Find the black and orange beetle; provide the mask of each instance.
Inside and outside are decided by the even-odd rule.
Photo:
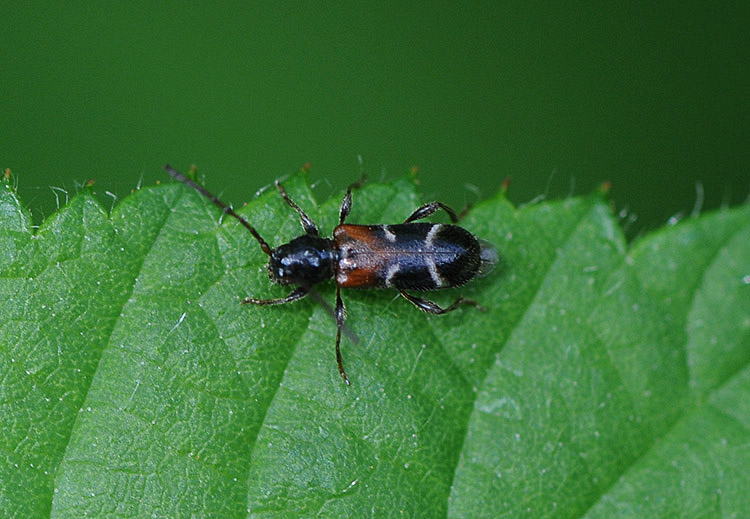
[[[395,288],[405,298],[419,309],[432,314],[442,314],[453,311],[462,304],[481,308],[475,301],[459,297],[450,305],[444,308],[432,301],[412,295],[406,291],[425,291],[462,286],[474,278],[485,274],[498,262],[498,253],[492,245],[478,238],[460,226],[435,223],[411,223],[431,215],[442,208],[455,224],[458,220],[456,213],[443,203],[433,202],[419,206],[402,224],[386,225],[361,225],[344,223],[352,206],[352,184],[348,189],[340,205],[339,225],[335,227],[332,238],[321,237],[317,226],[289,196],[279,181],[275,183],[284,201],[298,214],[305,233],[273,250],[249,222],[201,186],[167,164],[164,169],[175,179],[193,188],[209,199],[225,213],[237,219],[258,241],[263,252],[269,256],[268,273],[271,281],[284,285],[295,285],[294,290],[287,297],[271,299],[244,298],[242,304],[275,305],[296,301],[311,293],[313,285],[333,278],[337,284],[335,314],[337,332],[335,349],[339,373],[346,384],[351,384],[344,369],[340,348],[341,333],[344,327],[345,309],[340,293],[341,288]]]

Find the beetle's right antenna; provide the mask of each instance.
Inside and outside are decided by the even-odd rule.
[[[238,214],[230,207],[217,198],[203,187],[187,177],[167,164],[163,167],[171,177],[191,187],[209,199],[225,213],[230,215],[239,220],[242,225],[246,227],[259,243],[263,252],[270,256],[272,252],[271,248],[252,225],[248,221]]]

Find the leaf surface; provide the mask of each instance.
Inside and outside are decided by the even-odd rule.
[[[629,247],[601,194],[515,208],[501,194],[474,207],[461,225],[499,247],[502,262],[493,273],[460,289],[427,295],[445,305],[461,294],[481,302],[486,313],[467,306],[445,316],[424,315],[392,291],[344,290],[349,327],[360,340],[341,342],[351,387],[342,385],[334,358],[335,322],[313,299],[276,307],[240,306],[243,297],[282,297],[289,290],[269,283],[265,270],[266,257],[243,227],[184,185],[166,185],[139,190],[120,202],[108,216],[88,190],[79,194],[37,230],[9,185],[0,192],[0,374],[0,442],[6,459],[0,466],[0,514],[4,517],[547,517],[744,517],[748,514],[750,393],[750,212],[747,206],[716,212],[652,232]],[[420,202],[411,176],[386,184],[370,184],[355,192],[350,223],[401,222]],[[239,211],[275,246],[301,233],[296,216],[271,189]],[[337,223],[338,199],[318,205],[303,174],[284,183],[291,196],[326,232]],[[335,289],[329,283],[318,290],[333,305]]]

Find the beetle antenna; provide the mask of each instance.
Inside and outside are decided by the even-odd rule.
[[[255,228],[245,219],[203,187],[187,177],[167,164],[163,167],[171,177],[191,187],[210,200],[225,213],[237,219],[243,226],[247,228],[254,237],[259,243],[261,248],[264,253],[270,256],[272,252],[271,248],[263,238],[259,234]]]

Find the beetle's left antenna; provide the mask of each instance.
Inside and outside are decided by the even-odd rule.
[[[263,252],[270,256],[272,252],[271,248],[252,225],[245,219],[203,187],[187,177],[167,164],[163,167],[171,177],[191,187],[209,199],[225,213],[230,215],[237,219],[245,227],[246,227],[259,243]]]

